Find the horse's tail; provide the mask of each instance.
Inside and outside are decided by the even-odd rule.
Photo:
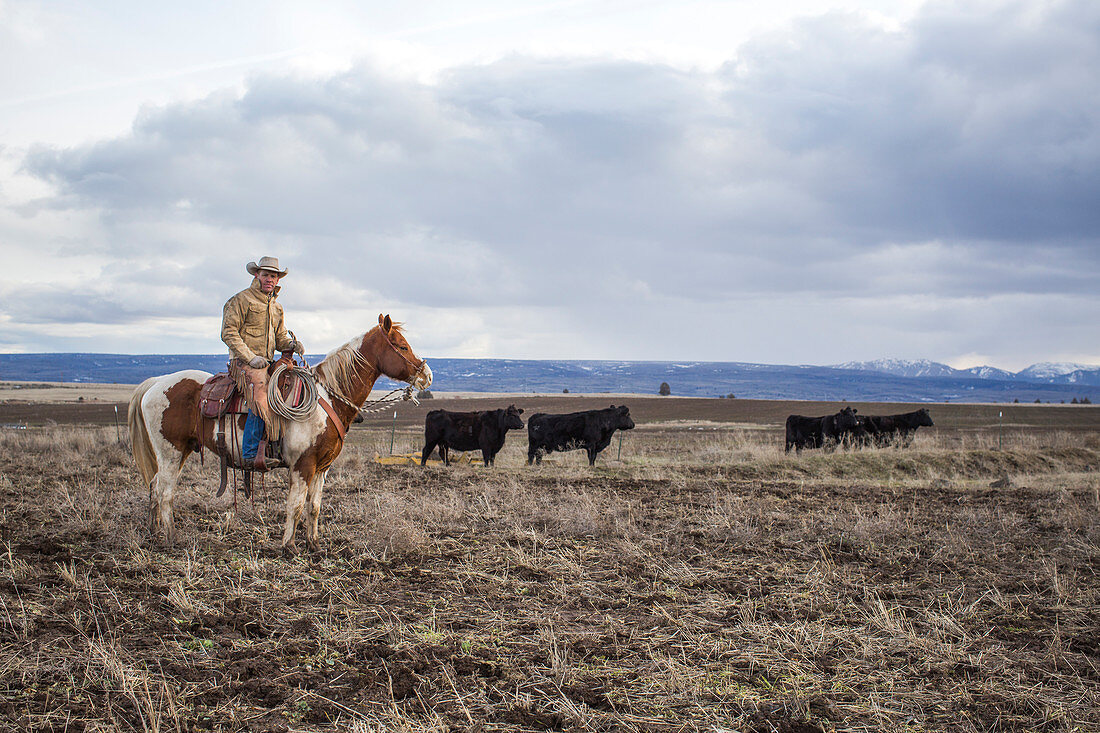
[[[149,486],[159,469],[157,461],[150,438],[144,414],[141,408],[142,399],[159,377],[151,377],[139,385],[130,399],[127,414],[127,419],[131,440],[132,451],[135,463],[142,476],[145,485]]]

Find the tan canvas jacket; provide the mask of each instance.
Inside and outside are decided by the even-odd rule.
[[[270,360],[276,351],[288,350],[293,342],[284,324],[283,308],[276,300],[280,287],[276,287],[270,296],[262,292],[258,278],[254,279],[250,287],[238,293],[228,300],[224,306],[221,338],[228,347],[232,356],[247,362],[258,355]]]

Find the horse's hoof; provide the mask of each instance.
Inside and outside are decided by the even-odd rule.
[[[288,559],[292,559],[297,556],[298,552],[296,546],[292,543],[281,546],[284,558]]]
[[[307,543],[309,551],[314,554],[321,554],[321,546],[319,541],[309,541]]]

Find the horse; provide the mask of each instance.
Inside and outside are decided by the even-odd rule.
[[[317,384],[318,395],[332,407],[331,413],[319,402],[304,420],[286,421],[282,437],[282,456],[289,469],[289,487],[286,506],[286,521],[281,546],[287,558],[297,554],[295,535],[307,502],[309,515],[306,525],[307,544],[312,553],[320,550],[318,527],[322,490],[327,472],[343,448],[344,436],[380,375],[411,384],[416,390],[429,388],[433,375],[426,362],[414,353],[399,324],[380,314],[379,325],[332,351],[310,370]],[[174,543],[173,497],[184,463],[191,453],[204,447],[216,451],[215,421],[200,419],[199,395],[202,384],[213,375],[201,370],[187,370],[150,378],[139,385],[130,399],[127,416],[134,461],[150,494],[150,534],[155,532],[158,521],[169,543]],[[239,439],[227,445],[233,459],[240,462],[242,447]]]

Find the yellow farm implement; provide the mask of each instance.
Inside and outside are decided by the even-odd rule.
[[[412,453],[385,455],[375,454],[374,462],[384,465],[420,465],[421,453]],[[461,465],[483,465],[482,458],[464,452],[450,451],[450,463]],[[442,461],[438,458],[430,457],[427,465],[442,465]]]

